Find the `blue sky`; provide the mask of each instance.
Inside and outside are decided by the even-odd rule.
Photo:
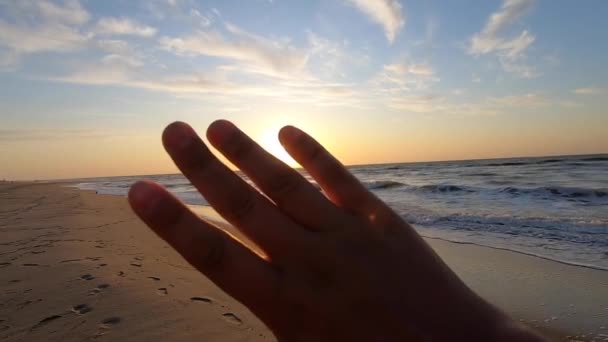
[[[608,9],[607,1],[596,0],[583,2],[522,0],[480,1],[348,0],[293,1],[277,0],[217,1],[169,0],[139,1],[20,1],[0,0],[0,156],[9,161],[1,177],[49,177],[164,172],[172,169],[162,156],[162,165],[152,161],[162,150],[157,141],[162,127],[172,120],[187,120],[200,130],[219,116],[232,119],[258,138],[283,123],[297,123],[315,133],[349,163],[475,158],[521,155],[606,152],[608,76],[605,14]],[[139,166],[108,168],[87,156],[84,146],[94,145],[100,160],[127,160],[134,151],[144,156]],[[38,156],[42,151],[48,158],[62,156],[67,166],[54,168]],[[371,151],[354,156],[346,145],[350,142],[351,149]],[[75,167],[85,159],[90,168]],[[376,153],[368,146],[376,143]]]

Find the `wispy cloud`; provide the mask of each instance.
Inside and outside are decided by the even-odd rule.
[[[388,105],[391,108],[408,112],[421,113],[427,113],[436,111],[444,106],[443,105],[444,99],[435,95],[424,95],[420,96],[403,96],[393,97],[390,101]]]
[[[1,20],[0,21],[0,44],[19,54],[24,53],[33,53],[45,51],[72,51],[83,47],[87,41],[88,37],[75,29],[65,25],[53,23],[45,25],[31,26],[25,26],[13,25]]]
[[[88,139],[97,139],[111,136],[108,133],[92,129],[0,129],[0,141],[8,142],[23,141],[54,140]]]
[[[273,40],[247,32],[232,24],[226,24],[226,29],[231,34],[229,38],[216,31],[200,31],[193,34],[180,37],[161,37],[160,42],[161,47],[180,55],[193,56],[211,56],[243,63],[243,70],[266,75],[280,77],[288,77],[301,74],[306,63],[306,55],[285,41]]]
[[[355,7],[367,16],[372,21],[382,26],[384,30],[387,40],[391,43],[393,43],[399,31],[401,30],[405,23],[405,17],[403,13],[401,4],[396,0],[347,0],[355,5]]]
[[[548,105],[549,103],[547,99],[544,95],[537,93],[525,93],[527,94],[515,95],[511,95],[499,97],[491,97],[487,100],[489,104],[498,106],[503,107],[528,107],[528,108]]]
[[[608,88],[594,87],[584,87],[582,88],[578,88],[574,90],[574,93],[578,95],[593,95],[608,94]]]
[[[566,104],[555,101],[550,101],[544,95],[537,93],[527,93],[514,95],[487,97],[477,100],[470,100],[462,101],[458,100],[461,94],[451,94],[459,97],[451,99],[449,96],[433,95],[421,95],[413,96],[409,95],[399,96],[393,96],[388,103],[389,108],[412,113],[430,113],[442,115],[486,116],[493,115],[508,114],[514,110],[531,110],[554,103],[561,106]]]
[[[90,18],[90,14],[82,8],[78,1],[66,1],[62,6],[45,0],[37,1],[0,2],[0,10],[11,14],[11,21],[0,19],[0,48],[4,48],[4,52],[0,56],[0,68],[9,68],[19,63],[22,55],[49,51],[60,52],[74,51],[85,46],[90,39],[90,35],[83,33],[78,26],[87,22]]]
[[[104,35],[130,35],[142,37],[152,37],[157,33],[157,29],[147,25],[142,24],[132,19],[126,18],[118,18],[109,17],[105,18],[101,18],[97,23],[96,28],[96,33]]]
[[[225,71],[226,67],[220,67],[217,72],[196,72],[179,74],[170,72],[164,73],[147,73],[142,67],[139,60],[135,60],[119,55],[107,55],[98,62],[82,66],[67,75],[45,77],[46,80],[56,82],[93,85],[109,85],[134,88],[173,94],[180,97],[185,96],[201,96],[206,98],[231,96],[235,98],[271,98],[277,101],[288,103],[304,103],[316,106],[359,106],[361,97],[352,85],[333,82],[327,82],[310,78],[274,79],[266,80],[260,79],[253,82],[234,81],[226,78],[221,72]]]
[[[55,22],[60,22],[68,24],[77,25],[83,24],[89,21],[90,15],[80,4],[77,0],[71,0],[65,1],[63,6],[44,0],[40,0],[31,2],[26,0],[27,1],[20,1],[27,6],[31,5],[36,8],[45,19]]]
[[[357,68],[365,67],[369,64],[370,60],[368,55],[352,47],[348,40],[338,41],[334,41],[309,30],[307,37],[308,47],[306,48],[307,62],[307,67],[316,75],[322,75],[322,79],[335,78],[347,78],[350,70]]]
[[[474,55],[495,54],[499,59],[504,70],[524,78],[534,77],[538,74],[535,69],[522,63],[525,52],[537,38],[526,30],[513,37],[507,37],[506,33],[507,29],[529,12],[535,3],[535,0],[504,0],[501,8],[490,16],[484,28],[470,39],[469,53]]]
[[[409,92],[415,90],[427,90],[431,84],[439,81],[434,69],[427,63],[399,62],[385,65],[382,70],[373,78],[371,83],[382,92],[396,93],[405,92]]]

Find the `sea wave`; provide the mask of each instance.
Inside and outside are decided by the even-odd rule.
[[[447,184],[428,184],[430,185],[425,185],[417,187],[417,191],[418,190],[435,193],[440,193],[461,192],[475,192],[475,190],[469,187]]]
[[[368,189],[372,190],[387,189],[394,188],[403,187],[407,186],[407,184],[397,181],[387,180],[383,180],[381,181],[371,181],[363,182],[364,186]]]
[[[517,195],[526,194],[538,196],[546,196],[561,197],[571,199],[591,199],[608,197],[608,190],[604,189],[592,189],[573,187],[547,186],[545,187],[528,188],[506,187],[500,190],[500,192],[506,193],[517,196]]]

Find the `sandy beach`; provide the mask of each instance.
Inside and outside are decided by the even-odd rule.
[[[80,341],[92,339],[146,341],[273,341],[274,337],[263,324],[243,306],[225,294],[191,267],[138,220],[130,210],[125,197],[104,195],[69,188],[62,184],[28,183],[0,183],[0,339],[10,341]],[[564,264],[526,255],[467,244],[459,244],[429,239],[430,243],[444,259],[468,284],[485,298],[527,324],[550,333],[556,340],[608,340],[608,272]]]

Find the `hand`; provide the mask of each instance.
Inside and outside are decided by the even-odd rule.
[[[266,324],[280,341],[402,341],[406,340],[537,341],[543,340],[516,324],[505,315],[472,292],[442,261],[417,233],[393,211],[370,192],[314,139],[292,126],[283,127],[279,135],[280,141],[291,156],[303,166],[322,188],[325,194],[319,191],[296,171],[265,151],[230,122],[218,120],[208,128],[207,136],[211,144],[254,181],[265,196],[250,186],[217,159],[189,125],[178,122],[169,125],[163,134],[163,144],[178,167],[217,212],[259,246],[265,255],[257,254],[227,233],[196,216],[182,203],[159,185],[145,181],[134,184],[129,194],[130,203],[141,219],[174,248],[190,263],[229,294],[244,304]]]

